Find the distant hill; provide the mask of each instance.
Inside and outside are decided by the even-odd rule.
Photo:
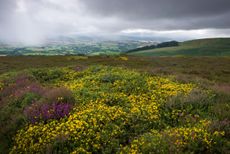
[[[146,46],[134,49],[127,51],[127,53],[135,52],[145,50],[156,49],[157,48],[172,47],[179,46],[179,42],[175,41],[171,41],[169,42],[165,42],[154,45]]]
[[[230,56],[230,38],[212,38],[210,39],[203,39],[187,41],[179,43],[179,45],[178,46],[170,47],[156,48],[145,50],[140,50],[131,52],[127,52],[127,54],[132,55],[151,56]]]
[[[20,44],[1,44],[1,41],[0,44],[0,55],[6,55],[10,56],[19,55],[80,55],[98,55],[102,54],[109,55],[119,54],[123,52],[128,50],[135,49],[141,46],[149,46],[153,44],[155,42],[149,41],[126,40],[114,41],[110,41],[92,40],[85,38],[80,39],[68,38],[60,38],[62,39],[48,41],[46,44],[34,46],[24,46]]]

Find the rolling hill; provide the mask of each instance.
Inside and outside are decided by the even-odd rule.
[[[131,55],[150,56],[230,56],[230,38],[214,38],[210,39],[203,39],[187,41],[179,43],[179,46],[171,47],[159,48],[147,50],[143,50],[131,52],[127,53],[127,54]]]
[[[147,40],[138,40],[134,38],[124,38],[113,40],[108,40],[100,38],[90,37],[73,37],[69,36],[71,37],[62,37],[58,38],[48,39],[43,44],[31,45],[27,45],[20,43],[14,43],[8,44],[0,41],[0,56],[6,56],[29,55],[44,55],[48,56],[55,55],[110,55],[119,54],[122,52],[129,51],[127,50],[135,49],[141,46],[149,46],[153,44],[155,44],[155,42],[145,39]]]

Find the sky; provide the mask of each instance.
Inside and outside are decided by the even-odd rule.
[[[0,40],[6,42],[20,42],[26,44],[34,44],[43,43],[49,38],[55,38],[59,36],[80,36],[84,35],[91,36],[102,36],[108,39],[119,36],[131,36],[161,38],[165,38],[175,40],[183,40],[213,37],[230,37],[230,0],[0,0]]]

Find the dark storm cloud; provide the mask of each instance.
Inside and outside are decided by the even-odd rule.
[[[125,16],[130,16],[135,17],[133,16],[145,17],[149,18],[150,17],[176,17],[181,16],[179,17],[188,16],[201,16],[199,15],[205,16],[223,14],[221,13],[229,12],[230,6],[230,1],[226,0],[116,0],[112,1],[104,0],[84,0],[84,3],[89,5],[88,6],[93,10],[95,10],[95,12],[100,13],[106,15],[121,14]]]
[[[142,35],[156,35],[160,37],[163,35],[170,35],[173,39],[177,39],[179,34],[181,38],[198,38],[195,36],[203,37],[230,36],[230,0],[0,0],[0,40],[20,42],[28,44],[34,44],[44,42],[45,38],[54,37],[61,35],[69,35],[74,34],[85,35],[100,35],[111,36],[127,34],[134,34],[139,33]]]
[[[111,1],[105,0],[84,0],[84,2],[88,8],[88,10],[93,12],[98,15],[103,16],[114,16],[135,22],[136,21],[142,21],[144,26],[147,22],[154,23],[154,21],[159,22],[164,22],[164,20],[168,20],[174,22],[168,25],[170,29],[174,23],[179,22],[178,29],[181,28],[187,29],[188,28],[194,29],[199,28],[230,28],[230,23],[228,19],[230,16],[230,0],[115,0]],[[173,28],[177,28],[174,25]],[[162,26],[161,23],[158,25]],[[164,27],[168,26],[163,26]]]

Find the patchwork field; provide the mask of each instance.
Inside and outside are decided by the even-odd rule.
[[[0,152],[6,153],[123,153],[230,153],[230,147],[230,57],[159,57],[111,56],[95,56],[91,57],[81,56],[54,56],[50,57],[40,56],[19,56],[17,57],[0,57]]]

